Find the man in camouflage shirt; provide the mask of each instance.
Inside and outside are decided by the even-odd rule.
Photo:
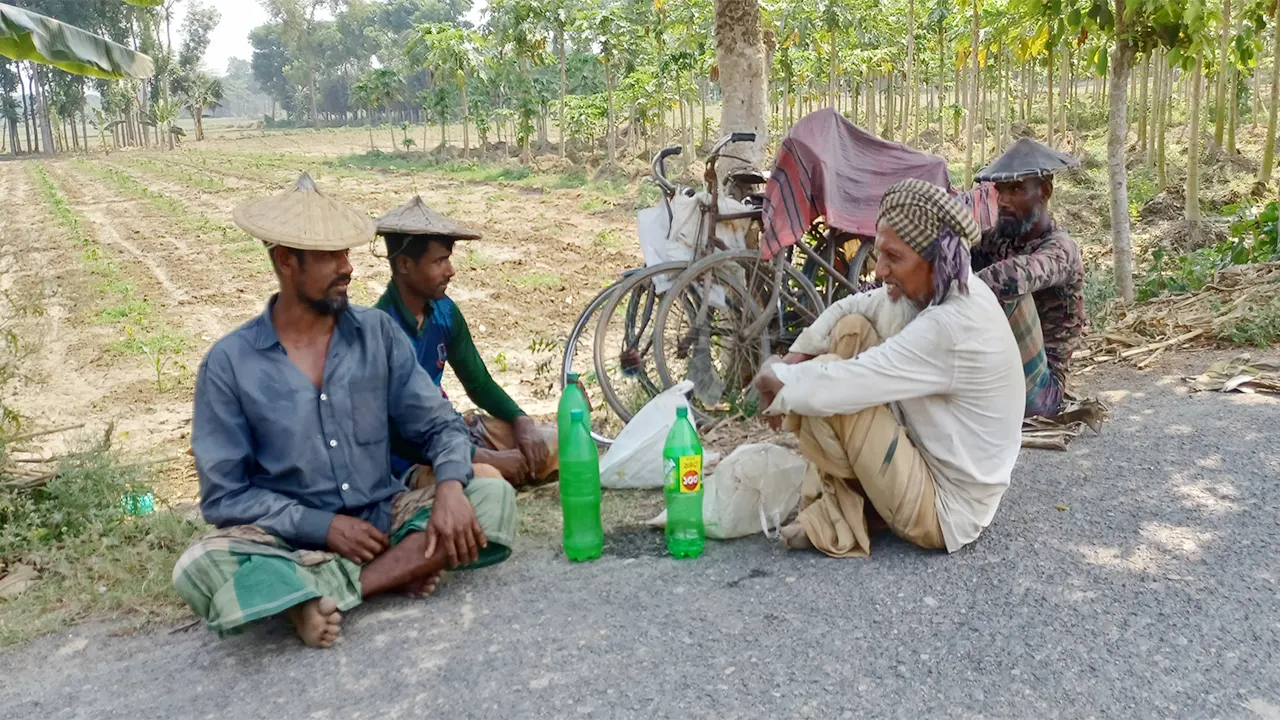
[[[1077,164],[1075,160],[1052,150],[1025,137],[976,178],[980,181],[993,182],[998,194],[998,218],[996,226],[984,233],[981,243],[972,252],[974,270],[1002,302],[1021,351],[1027,383],[1026,416],[1054,416],[1060,412],[1066,390],[1071,357],[1086,327],[1083,287],[1084,267],[1078,245],[1056,224],[1048,210],[1055,171]]]

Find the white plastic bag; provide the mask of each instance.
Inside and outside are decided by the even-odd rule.
[[[717,540],[747,536],[762,531],[769,537],[790,515],[799,503],[801,486],[809,473],[816,473],[816,469],[804,458],[793,450],[770,444],[748,444],[740,446],[724,459],[704,481],[703,516],[706,535]],[[650,521],[651,525],[666,527],[666,510]]]
[[[616,438],[602,459],[600,467],[601,485],[606,488],[661,488],[664,483],[663,459],[662,454],[666,439],[675,421],[677,408],[688,407],[687,396],[694,386],[691,381],[684,381],[662,392],[647,403],[627,424]]]

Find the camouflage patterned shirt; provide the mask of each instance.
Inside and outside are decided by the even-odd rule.
[[[1004,301],[1029,293],[1033,294],[1044,336],[1046,358],[1053,375],[1065,384],[1071,358],[1087,325],[1084,300],[1084,266],[1078,245],[1054,222],[1043,235],[1028,241],[999,237],[993,228],[984,233],[981,243],[972,250],[973,268],[994,292],[999,300]]]

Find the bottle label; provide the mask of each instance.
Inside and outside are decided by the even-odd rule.
[[[702,488],[702,458],[699,454],[692,456],[683,456],[679,458],[679,492],[684,493],[699,492]]]

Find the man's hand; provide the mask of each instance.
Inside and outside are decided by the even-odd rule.
[[[754,386],[761,398],[761,408],[766,409],[771,406],[782,388],[783,384],[772,370],[773,365],[785,363],[787,359],[770,356],[762,365],[761,369],[753,381]],[[766,418],[769,426],[776,431],[781,428],[781,415],[771,415]]]
[[[513,485],[519,485],[527,481],[531,477],[530,465],[522,451],[517,449],[503,451],[477,450],[472,462],[479,464],[486,464],[492,466],[502,473],[503,478]]]
[[[792,365],[801,363],[813,359],[815,356],[797,352],[789,352],[780,360],[785,364]]]
[[[527,474],[530,479],[544,467],[549,454],[548,448],[537,425],[528,416],[522,415],[513,420],[513,433],[516,446],[529,465]]]
[[[326,541],[328,549],[353,562],[361,564],[368,563],[389,548],[389,537],[370,523],[355,517],[340,514],[334,516],[329,527]]]
[[[434,504],[426,530],[428,539],[425,554],[428,559],[435,554],[438,547],[443,549],[447,556],[446,565],[450,569],[471,564],[478,559],[479,550],[487,547],[487,540],[470,503],[466,497],[461,483],[454,481],[437,481]]]

